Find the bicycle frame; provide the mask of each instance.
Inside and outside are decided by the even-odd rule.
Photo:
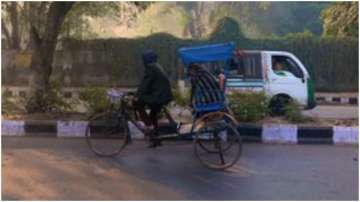
[[[188,140],[193,138],[195,128],[197,120],[201,121],[203,116],[204,116],[204,113],[200,112],[194,112],[192,116],[192,119],[190,123],[185,123],[177,122],[174,120],[166,106],[165,105],[162,109],[169,123],[170,124],[166,126],[176,125],[176,127],[173,132],[169,133],[162,133],[162,127],[158,127],[158,129],[159,135],[155,138],[162,139],[168,139],[172,138],[176,139],[177,138],[184,139]],[[140,120],[136,110],[135,109],[130,107],[129,105],[133,106],[133,100],[128,98],[130,94],[125,94],[121,96],[119,108],[115,109],[120,115],[119,117],[124,116],[127,123],[130,122],[140,131],[144,134],[146,134],[145,133],[144,129],[137,124],[138,123],[136,122]],[[180,132],[183,125],[188,125],[186,124],[191,124],[191,128],[189,132],[183,133]],[[129,132],[128,137],[131,141],[131,132]],[[224,111],[228,111],[227,107]]]
[[[174,124],[176,125],[176,130],[174,130],[174,133],[168,134],[161,134],[160,132],[157,138],[162,139],[174,138],[181,137],[187,139],[188,137],[193,135],[193,132],[196,120],[198,116],[197,114],[194,114],[191,123],[191,129],[189,133],[181,133],[181,127],[185,124],[189,124],[187,123],[176,122],[170,114],[166,106],[165,105],[162,109],[162,110],[165,114],[166,117],[169,122],[169,125]],[[129,106],[129,102],[126,97],[127,97],[127,95],[123,95],[120,102],[120,107],[117,109],[115,109],[118,113],[125,117],[126,122],[131,122],[137,129],[143,133],[145,133],[145,131],[136,123],[139,119],[137,112],[134,108],[130,108]],[[157,129],[161,132],[161,126]],[[128,138],[131,139],[131,135],[130,132]]]

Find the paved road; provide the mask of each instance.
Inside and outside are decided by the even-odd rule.
[[[358,157],[358,148],[354,146],[308,145],[285,145],[245,144],[242,158],[235,167],[225,172],[208,170],[199,164],[193,155],[191,145],[187,144],[179,145],[166,145],[155,150],[144,148],[144,142],[137,142],[129,147],[116,158],[100,158],[91,153],[82,139],[31,138],[2,137],[2,200],[9,200],[178,200],[358,200],[358,162],[352,158]]]
[[[349,119],[358,118],[359,110],[358,106],[350,106],[352,105],[345,106],[325,105],[318,105],[318,106],[311,110],[304,110],[303,113],[305,115],[316,118],[320,118],[339,119]]]

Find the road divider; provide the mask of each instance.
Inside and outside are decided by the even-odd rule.
[[[316,96],[316,98],[317,104],[322,105],[334,104],[335,105],[358,105],[358,97],[352,96],[354,97],[349,97],[331,96],[327,96],[321,95],[323,96]]]
[[[335,126],[331,127],[309,127],[286,124],[265,124],[261,125],[253,124],[240,124],[238,128],[239,133],[243,138],[244,142],[273,143],[304,144],[358,144],[359,136],[359,132],[358,127]],[[51,137],[68,138],[85,137],[85,133],[87,122],[85,121],[23,121],[7,120],[1,120],[1,136],[22,136]],[[144,137],[138,129],[129,122],[129,128],[134,139],[143,139]]]

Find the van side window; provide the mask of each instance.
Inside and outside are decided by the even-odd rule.
[[[304,77],[303,72],[296,62],[291,58],[287,56],[272,56],[272,70],[277,74],[281,76],[281,73],[284,71],[291,73],[296,77],[298,78],[302,78]]]
[[[230,66],[228,74],[229,79],[230,78],[234,78],[255,79],[262,79],[261,57],[259,53],[253,53],[249,54],[245,54],[241,56],[237,57],[234,57],[234,58],[230,60]]]

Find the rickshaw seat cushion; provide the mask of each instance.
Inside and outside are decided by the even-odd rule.
[[[196,104],[194,107],[195,111],[200,112],[206,112],[219,111],[225,108],[225,104],[223,103],[211,103],[207,104]]]

